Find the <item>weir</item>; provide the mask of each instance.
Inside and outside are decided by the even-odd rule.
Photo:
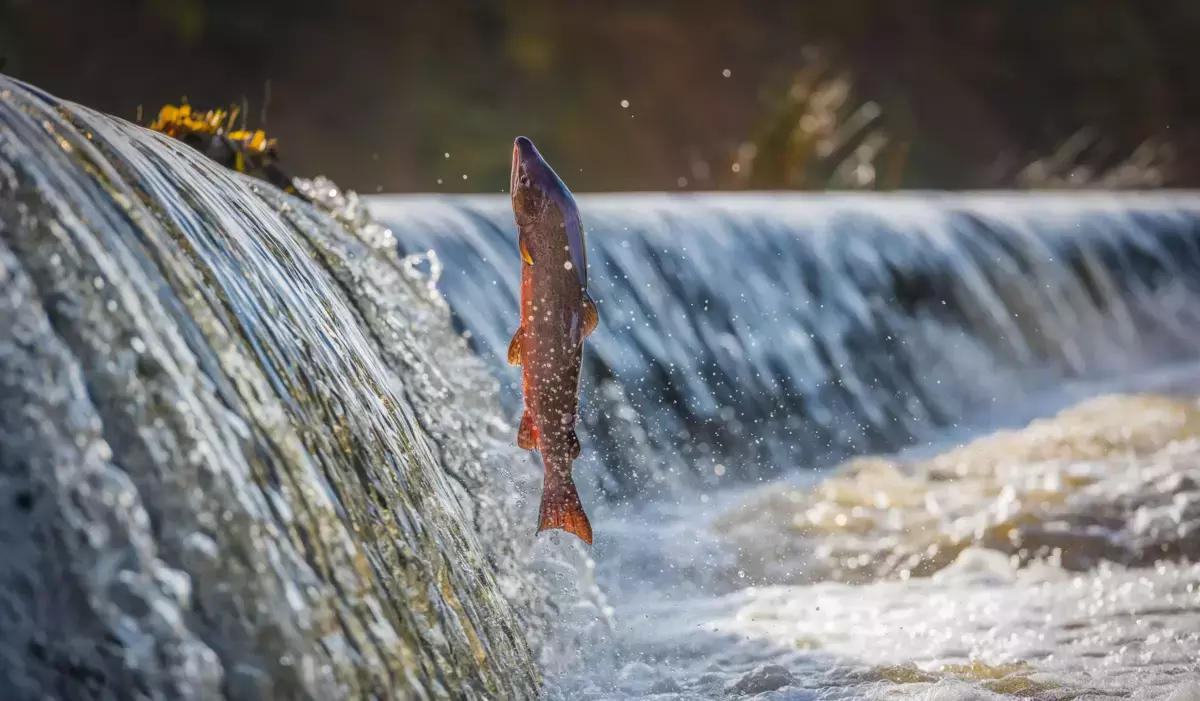
[[[263,184],[219,167],[182,143],[0,78],[0,551],[0,678],[5,698],[184,699],[533,698],[539,678],[527,640],[537,646],[549,598],[529,566],[531,508],[521,501],[541,480],[525,456],[507,443],[509,432],[496,410],[495,383],[450,328],[444,302],[394,256],[392,239],[379,227],[356,228]]]
[[[890,452],[982,412],[1010,408],[1031,393],[1070,380],[1117,376],[1165,361],[1196,357],[1200,308],[1200,197],[1185,193],[801,195],[773,194],[587,195],[578,197],[588,238],[590,290],[600,309],[600,329],[587,341],[581,406],[585,457],[595,454],[599,486],[612,500],[642,500],[647,495],[763,478],[868,452]],[[505,365],[504,352],[517,321],[519,270],[515,231],[507,197],[442,198],[381,196],[367,199],[372,209],[395,233],[402,251],[413,255],[433,249],[444,272],[438,283],[473,346],[501,378],[505,405],[514,414],[519,408],[519,374]]]

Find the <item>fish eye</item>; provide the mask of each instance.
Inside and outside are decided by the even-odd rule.
[[[520,186],[526,188],[530,186],[530,180],[527,174],[522,171],[519,176],[518,181]]]

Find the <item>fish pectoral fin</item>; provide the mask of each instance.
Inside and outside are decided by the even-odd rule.
[[[514,333],[507,350],[507,361],[509,365],[518,366],[522,365],[523,337],[523,327],[521,327]]]
[[[526,409],[522,416],[518,431],[518,445],[521,449],[528,450],[537,450],[537,432],[532,413]]]
[[[586,544],[591,545],[593,538],[592,528],[580,500],[577,489],[568,470],[564,471],[547,462],[540,510],[538,532],[555,529],[562,529],[578,537]]]
[[[583,306],[583,318],[582,337],[586,338],[592,334],[598,325],[599,321],[598,310],[593,300],[585,294]]]
[[[525,264],[532,266],[533,262],[526,245],[524,234],[519,234],[519,245],[521,256]]]

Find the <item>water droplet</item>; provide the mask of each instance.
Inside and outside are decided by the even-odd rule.
[[[622,99],[624,100],[621,100],[620,104],[622,108],[628,108],[630,104],[628,100]]]
[[[731,75],[731,70],[727,68],[722,71],[722,75],[728,79]]]
[[[574,267],[570,261],[566,261],[565,263],[564,261],[564,267],[566,270],[570,270]]]

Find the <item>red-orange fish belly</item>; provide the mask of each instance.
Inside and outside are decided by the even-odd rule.
[[[595,309],[573,275],[558,275],[551,265],[545,273],[526,263],[522,270],[521,301],[521,327],[510,344],[509,361],[521,365],[525,408],[518,433],[518,444],[525,449],[538,451],[542,456],[545,472],[538,531],[562,528],[591,545],[592,530],[571,475],[573,463],[581,451],[575,428],[577,418],[579,381],[584,337],[594,329],[596,321]]]

